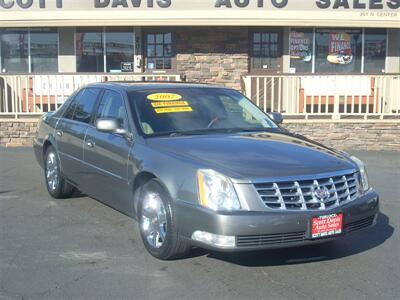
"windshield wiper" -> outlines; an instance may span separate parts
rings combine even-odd
[[[206,135],[220,133],[224,133],[229,134],[243,132],[268,132],[278,130],[280,129],[278,128],[228,128],[220,128],[216,129],[202,129],[198,130],[182,131],[159,133],[152,134],[151,137],[158,137],[162,136],[175,137],[183,136],[200,135]]]
[[[203,129],[199,130],[183,131],[182,131],[167,133],[167,135],[172,137],[179,136],[198,135],[214,134],[215,133],[225,132],[227,130],[225,129]]]
[[[230,133],[249,132],[269,132],[279,130],[279,128],[234,128],[226,130]]]

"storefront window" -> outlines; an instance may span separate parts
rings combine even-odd
[[[380,73],[385,72],[386,46],[386,38],[387,40],[386,30],[367,29],[365,32],[365,39],[364,62],[364,73]]]
[[[105,38],[106,40],[106,66],[107,64],[106,72],[121,72],[121,63],[133,63],[134,57],[134,35],[132,29],[107,29]]]
[[[291,69],[291,73],[311,73],[313,68],[312,69],[313,59],[313,29],[296,29],[291,31],[290,36],[290,57],[291,63],[290,67]]]
[[[50,72],[54,73],[58,72],[58,33],[56,29],[32,29],[30,32],[30,42],[31,64],[31,73],[43,73]]]
[[[281,48],[281,36],[279,32],[270,31],[266,32],[254,32],[252,38],[252,68],[258,70],[279,70],[281,66],[281,55],[282,57]]]
[[[29,53],[28,48],[28,29],[14,30],[9,30],[7,29],[1,32],[1,67],[3,72],[16,73],[29,73],[29,61],[28,57]]]
[[[331,73],[335,74],[346,73],[361,73],[362,40],[362,30],[316,30],[316,48],[315,69],[316,73]]]
[[[103,30],[89,29],[79,29],[76,33],[76,47],[77,69],[78,72],[104,72],[104,57],[103,34]]]
[[[168,32],[162,33],[148,33],[146,37],[146,62],[147,70],[153,70],[172,69],[172,33]]]

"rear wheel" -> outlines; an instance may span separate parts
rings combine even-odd
[[[51,196],[57,199],[68,198],[73,193],[74,189],[72,185],[67,182],[62,174],[57,154],[55,148],[50,145],[46,151],[45,158],[45,170],[44,168],[45,176],[45,180],[46,186],[48,191]]]
[[[152,179],[141,188],[140,196],[140,200],[138,208],[138,217],[140,233],[144,244],[150,254],[159,259],[165,260],[181,258],[187,255],[191,248],[190,243],[182,238],[179,234],[177,227],[177,223],[173,206],[169,195],[156,179]]]

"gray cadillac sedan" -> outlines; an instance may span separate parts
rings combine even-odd
[[[329,241],[359,230],[375,225],[379,208],[379,196],[370,188],[365,167],[359,159],[326,147],[296,134],[291,133],[281,127],[282,117],[276,113],[267,115],[237,91],[208,85],[176,83],[100,83],[86,86],[77,91],[55,112],[45,114],[40,121],[39,131],[34,143],[36,158],[44,170],[44,176],[48,192],[55,198],[66,198],[78,190],[137,220],[145,247],[154,256],[160,259],[182,258],[194,246],[222,251],[244,251],[307,245]]]

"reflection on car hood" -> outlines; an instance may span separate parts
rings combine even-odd
[[[309,140],[287,133],[268,133],[221,134],[196,136],[162,137],[148,139],[148,145],[162,151],[168,151],[196,161],[207,167],[212,168],[234,178],[251,180],[274,177],[282,177],[308,175],[355,169],[354,165],[341,154]]]

